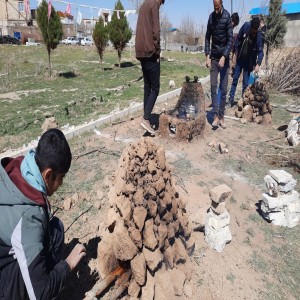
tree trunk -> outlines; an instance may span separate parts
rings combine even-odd
[[[51,78],[52,73],[51,70],[51,58],[50,57],[51,51],[50,46],[48,49],[47,47],[48,56],[49,70],[49,77]]]
[[[119,49],[118,51],[119,65],[119,69],[121,66],[121,55],[122,53]]]

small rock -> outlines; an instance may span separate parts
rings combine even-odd
[[[65,211],[69,211],[71,209],[72,205],[72,201],[71,197],[69,197],[64,200],[63,207]]]
[[[101,202],[99,201],[95,201],[97,202],[94,202],[93,206],[97,209],[100,209],[101,207]]]

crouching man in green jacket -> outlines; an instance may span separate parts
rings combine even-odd
[[[85,247],[80,244],[76,245],[66,260],[60,260],[64,243],[64,230],[62,222],[56,217],[51,216],[49,201],[46,196],[50,196],[62,185],[64,177],[70,168],[72,157],[69,145],[63,133],[57,129],[50,129],[42,135],[35,152],[31,149],[25,157],[9,158],[8,157],[1,159],[0,168],[0,300],[34,299],[52,299],[56,298],[66,283],[68,273],[75,268],[85,254]]]

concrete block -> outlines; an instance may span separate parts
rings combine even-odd
[[[292,179],[292,175],[287,172],[283,170],[269,170],[269,173],[273,179],[274,178],[279,184],[285,184],[291,180]]]

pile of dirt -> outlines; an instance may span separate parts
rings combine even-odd
[[[179,195],[175,188],[170,169],[166,162],[164,149],[155,145],[150,138],[144,138],[126,147],[119,161],[119,166],[109,194],[109,199],[111,207],[107,216],[107,231],[98,246],[98,270],[102,280],[119,266],[131,271],[126,286],[128,295],[135,298],[144,299],[173,299],[177,296],[181,296],[191,290],[189,282],[192,275],[192,268],[189,256],[193,252],[195,244],[191,234],[191,228],[184,201]]]
[[[266,84],[262,81],[258,81],[253,84],[247,87],[244,94],[244,98],[241,98],[238,102],[237,106],[238,106],[237,110],[235,111],[235,115],[239,118],[245,118],[249,122],[255,121],[257,124],[261,124],[265,125],[272,122],[272,105],[270,104],[269,97],[266,87]]]

